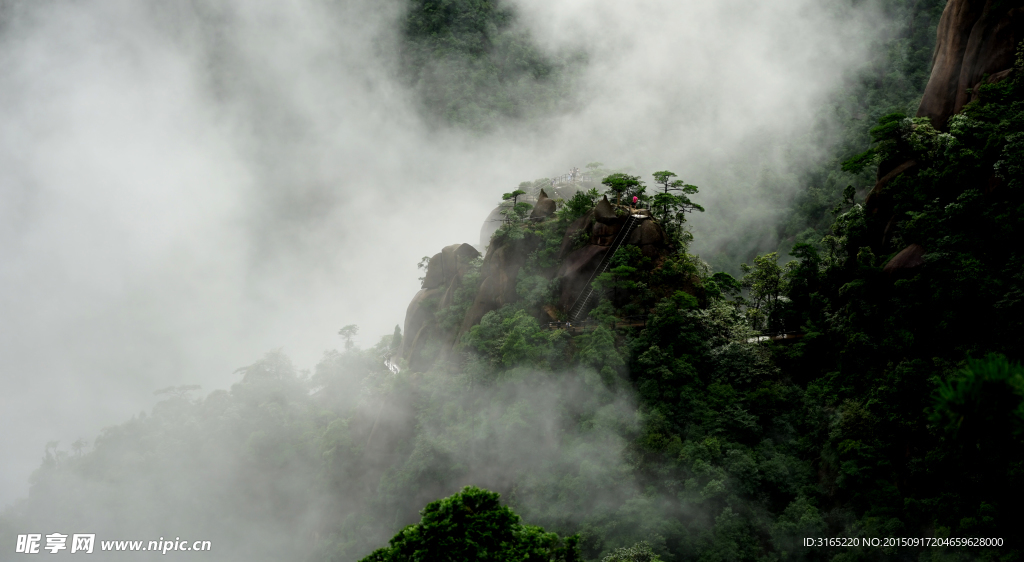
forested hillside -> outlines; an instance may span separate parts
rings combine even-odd
[[[915,113],[930,72],[938,22],[946,2],[942,0],[896,0],[882,3],[883,14],[881,40],[875,47],[877,56],[843,88],[830,108],[837,123],[839,136],[835,141],[834,156],[809,172],[801,181],[806,187],[795,202],[791,217],[782,224],[782,234],[788,243],[819,239],[827,233],[832,222],[830,211],[841,198],[846,185],[854,185],[864,197],[866,188],[874,183],[874,169],[866,169],[857,174],[851,174],[841,166],[844,161],[866,149],[870,143],[869,129],[883,116],[896,112],[911,115]]]
[[[701,188],[679,180],[686,170],[645,170],[641,176],[592,164],[586,180],[524,182],[495,200],[501,222],[482,255],[468,244],[450,246],[423,261],[422,287],[403,325],[366,350],[351,343],[359,328],[342,327],[343,345],[306,373],[277,351],[240,370],[237,385],[202,396],[190,387],[168,388],[154,410],[103,432],[87,452],[48,446],[28,498],[2,514],[0,542],[25,529],[60,527],[122,537],[217,537],[226,559],[399,560],[600,560],[606,562],[781,560],[1020,560],[1024,494],[1024,254],[1016,242],[1024,233],[1024,47],[1017,48],[1013,71],[979,86],[971,101],[944,126],[914,114],[929,78],[942,0],[884,1],[888,34],[875,59],[832,106],[842,117],[833,156],[805,174],[805,188],[780,229],[783,245],[766,255],[694,255],[691,217],[701,211]],[[404,27],[410,78],[423,92],[424,108],[452,125],[485,128],[563,103],[576,59],[548,60],[516,31],[515,12],[499,2],[415,2]],[[474,87],[455,91],[439,80],[438,64],[451,65]],[[878,538],[878,546],[807,545],[806,538]],[[708,264],[745,261],[736,277]],[[238,541],[255,529],[266,538],[260,544]]]

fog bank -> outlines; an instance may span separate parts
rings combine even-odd
[[[205,393],[238,380],[234,370],[279,347],[301,367],[311,367],[326,348],[336,347],[339,327],[358,323],[361,343],[370,344],[402,322],[407,303],[418,288],[416,262],[449,243],[476,242],[481,222],[503,193],[524,180],[555,175],[596,160],[645,176],[666,168],[702,188],[696,199],[710,211],[692,223],[701,249],[773,219],[775,210],[800,186],[782,180],[758,190],[766,175],[791,173],[823,147],[809,144],[816,113],[843,78],[867,57],[871,10],[845,11],[811,0],[764,3],[749,0],[616,3],[608,0],[558,2],[519,0],[522,23],[546,49],[583,48],[589,59],[573,93],[572,111],[524,123],[508,123],[487,134],[427,127],[397,68],[402,2],[224,2],[211,6],[182,2],[105,1],[5,2],[0,35],[0,321],[0,446],[6,460],[0,479],[0,506],[24,494],[47,441],[87,438],[155,403],[152,391],[172,385],[201,384]]]

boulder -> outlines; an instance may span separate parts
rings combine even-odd
[[[563,261],[556,275],[562,279],[559,305],[562,310],[568,312],[580,294],[586,287],[589,280],[609,249],[607,246],[588,245],[569,254]]]
[[[603,246],[609,246],[613,243],[616,236],[621,229],[624,222],[616,217],[616,221],[607,223],[599,222],[594,223],[591,230],[591,243]]]
[[[519,273],[529,257],[544,240],[528,231],[523,238],[515,240],[505,237],[491,241],[480,269],[480,285],[458,329],[442,329],[434,314],[452,304],[472,261],[480,254],[469,244],[448,246],[430,259],[421,291],[414,298],[407,311],[402,353],[412,372],[424,372],[438,361],[446,360],[457,342],[489,312],[519,301],[516,285]],[[558,278],[560,286],[557,305],[546,304],[530,311],[542,322],[547,322],[567,312],[585,289],[628,217],[618,215],[605,197],[594,209],[571,223],[563,236],[558,255],[561,262],[556,268],[538,270],[538,274],[550,280]],[[626,242],[640,247],[645,255],[656,260],[668,252],[666,234],[652,218],[640,222]],[[555,203],[541,191],[533,217],[543,219]],[[582,239],[587,243],[581,247],[572,249]],[[589,306],[598,304],[596,298]]]
[[[608,200],[606,195],[600,200],[594,208],[594,215],[597,221],[606,224],[616,222],[618,219],[614,209]]]
[[[647,245],[657,245],[665,242],[665,234],[663,230],[655,221],[647,219],[641,221],[639,225],[630,233],[627,243],[638,246]]]
[[[462,280],[469,270],[471,261],[480,256],[479,252],[469,244],[454,244],[444,248],[429,260],[425,277],[421,285],[422,289],[415,295],[407,309],[401,353],[412,371],[425,371],[433,361],[433,357],[428,357],[423,353],[431,341],[440,341],[443,346],[450,346],[454,341],[455,333],[445,333],[437,323],[435,312],[452,304],[456,290],[462,286]]]
[[[433,315],[436,300],[441,294],[441,288],[420,290],[414,297],[408,306],[404,324],[401,357],[411,366],[419,366],[422,361],[421,352],[427,340],[435,336],[437,325]]]
[[[549,198],[543,188],[540,192],[535,205],[530,216],[531,219],[543,219],[554,215],[556,208],[556,204],[554,200]]]
[[[924,247],[919,244],[915,243],[909,245],[893,257],[883,268],[883,272],[888,275],[894,277],[902,277],[907,276],[915,272],[919,268],[925,264],[924,256],[926,252]]]
[[[650,219],[642,221],[630,234],[626,243],[640,247],[643,255],[655,261],[666,254],[667,246],[667,238],[665,233],[658,223]]]
[[[531,236],[525,238],[517,240],[506,239],[489,247],[481,269],[481,286],[472,305],[467,312],[457,338],[478,322],[488,312],[517,301],[516,282],[519,270],[540,241]]]
[[[447,285],[452,280],[465,274],[469,261],[481,255],[473,246],[464,243],[447,246],[440,252],[432,257],[428,262],[426,274],[421,284],[422,289],[431,289]]]

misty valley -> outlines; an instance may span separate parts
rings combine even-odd
[[[79,390],[72,405],[85,437],[31,444],[31,475],[0,513],[0,560],[85,555],[97,560],[200,559],[212,560],[653,562],[700,561],[1020,560],[1024,555],[1024,249],[1024,2],[989,0],[833,0],[782,2],[794,12],[739,2],[622,7],[614,3],[451,0],[311,3],[272,9],[142,2],[138,4],[0,1],[0,39],[10,46],[7,90],[31,113],[33,92],[48,91],[18,69],[54,66],[59,57],[31,56],[36,30],[48,43],[97,13],[103,25],[131,16],[162,32],[133,39],[143,50],[104,48],[98,60],[159,61],[158,84],[177,84],[188,68],[201,68],[195,87],[213,98],[160,124],[186,129],[193,111],[224,125],[230,150],[199,134],[182,136],[214,161],[183,202],[124,195],[130,218],[166,210],[167,222],[123,219],[109,239],[143,246],[121,269],[72,245],[94,227],[87,194],[56,225],[76,271],[103,271],[74,280],[129,304],[75,320],[49,281],[28,282],[36,265],[11,248],[41,248],[29,199],[31,173],[0,175],[10,219],[1,232],[5,316],[65,319],[91,343],[86,351],[13,320],[4,323],[1,356],[32,348],[25,360],[4,359],[5,433],[64,430],[33,409],[59,383],[101,371],[166,347],[183,356],[149,402],[129,394],[108,397],[132,416],[109,415],[102,392]],[[730,37],[738,7],[775,26],[770,44],[800,67],[843,67],[815,98],[802,85],[779,96],[785,120],[752,117],[742,105],[777,86],[755,57],[724,106],[713,105],[731,56],[712,55],[696,89],[663,105],[727,137],[733,125],[745,132],[731,144],[675,132],[679,121],[658,111],[628,113],[658,89],[633,79],[619,99],[593,94],[654,53],[617,41],[576,42],[573,29],[611,29],[602,12],[627,23],[696,20]],[[290,333],[334,342],[309,368],[276,343],[234,372],[225,388],[189,376],[189,367],[251,350],[224,342]],[[70,176],[87,175],[98,137],[70,135],[70,149],[38,148],[76,155]],[[290,279],[320,276],[294,314],[271,296]],[[75,357],[33,395],[20,386],[49,355]],[[214,195],[219,181],[262,203],[243,221],[225,210],[245,206]],[[136,286],[128,273],[166,256],[194,255],[180,277],[154,265]],[[192,307],[148,340],[116,336]],[[818,43],[794,44],[797,24],[832,29]],[[13,171],[37,148],[7,143],[1,151]],[[218,229],[244,223],[254,242],[241,248]],[[349,305],[325,331],[313,309]],[[130,151],[130,138],[116,165],[129,170],[149,157]],[[156,112],[164,96],[147,89],[138,116]],[[175,156],[175,169],[206,170],[198,157]],[[189,348],[172,334],[192,331],[207,347]],[[61,117],[12,130],[63,129]],[[846,42],[868,45],[857,60],[842,58]],[[232,323],[230,337],[206,328],[213,318]],[[667,61],[704,56],[690,43]],[[337,83],[316,81],[335,67],[345,67]],[[86,75],[115,71],[106,63],[82,67]],[[81,89],[104,91],[92,78],[80,77]],[[238,260],[238,277],[215,278]],[[251,328],[260,323],[281,325],[280,333]],[[330,182],[356,186],[332,196]],[[174,243],[146,245],[164,231]],[[149,287],[165,305],[148,304]]]

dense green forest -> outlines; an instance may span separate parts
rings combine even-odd
[[[521,300],[489,312],[456,343],[455,354],[424,372],[387,367],[407,337],[399,328],[368,349],[353,346],[354,325],[342,329],[343,349],[328,352],[311,372],[299,371],[278,351],[240,370],[237,385],[199,398],[192,387],[169,388],[153,411],[102,432],[90,451],[47,449],[28,498],[0,515],[0,539],[59,517],[68,529],[89,520],[91,532],[154,538],[171,526],[184,537],[244,537],[259,529],[265,542],[232,544],[234,558],[390,561],[409,560],[601,560],[605,562],[773,560],[1019,560],[1024,490],[1024,254],[1014,241],[1024,233],[1024,50],[1010,79],[987,87],[943,132],[913,114],[928,76],[941,0],[883,1],[890,27],[877,58],[831,107],[843,116],[834,156],[800,178],[805,188],[779,229],[784,245],[765,255],[741,256],[743,275],[733,276],[708,265],[735,258],[727,247],[716,259],[694,255],[687,211],[700,211],[700,191],[661,171],[644,178],[602,169],[604,181],[561,201],[552,220],[530,221],[530,205],[517,200],[541,187],[528,181],[506,198],[512,202],[491,244],[533,244],[514,287]],[[428,109],[452,124],[478,127],[559,101],[574,62],[545,60],[515,28],[514,12],[497,2],[417,2],[406,23],[407,57]],[[552,303],[556,288],[539,273],[558,266],[557,250],[572,223],[594,209],[605,188],[611,200],[637,195],[668,235],[669,254],[655,258],[625,245],[594,283],[600,298],[583,333],[546,325],[534,311]],[[851,547],[803,544],[807,537],[1002,538],[1000,547],[907,544]],[[480,288],[482,259],[475,259],[449,306],[432,312],[441,327],[458,327]],[[874,215],[863,201],[880,168],[911,159],[918,165],[887,186],[890,215]],[[454,93],[436,82],[429,61],[452,60],[476,87]],[[495,85],[530,77],[522,91]],[[797,335],[782,341],[760,336],[779,332]]]

